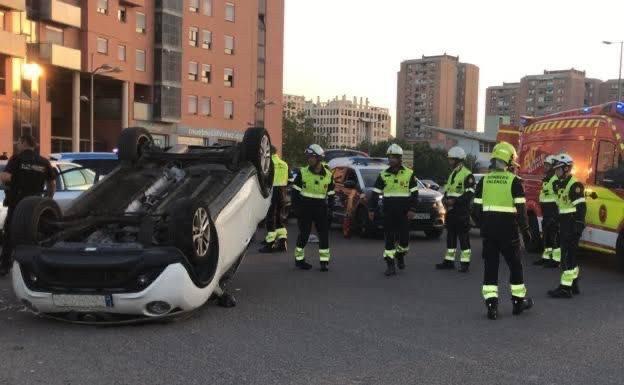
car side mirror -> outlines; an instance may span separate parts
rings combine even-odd
[[[354,180],[346,180],[344,183],[344,187],[348,189],[355,189],[359,186],[357,186],[357,182]]]

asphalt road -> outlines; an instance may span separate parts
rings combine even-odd
[[[582,257],[582,295],[572,300],[551,300],[544,293],[558,283],[558,272],[526,265],[526,277],[529,293],[537,303],[530,312],[513,318],[507,284],[501,285],[501,315],[498,321],[487,321],[480,293],[481,278],[480,241],[473,236],[473,249],[477,257],[469,274],[435,271],[432,266],[440,259],[445,247],[442,241],[428,241],[416,235],[412,241],[407,270],[391,280],[382,275],[381,240],[342,240],[337,230],[332,237],[333,260],[330,273],[296,271],[291,256],[249,254],[230,287],[238,299],[238,307],[223,310],[210,303],[190,318],[176,323],[104,328],[66,324],[35,317],[15,303],[8,279],[0,279],[0,384],[359,384],[622,384],[624,355],[624,276],[615,272],[613,259],[589,254]],[[502,283],[509,277],[503,263],[501,270]],[[318,264],[311,251],[308,260]]]

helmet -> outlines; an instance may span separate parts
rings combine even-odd
[[[496,144],[493,150],[492,154],[492,158],[501,160],[507,164],[510,164],[514,162],[517,156],[516,148],[510,144],[506,142],[501,142]]]
[[[574,162],[572,157],[569,155],[565,153],[560,153],[562,154],[559,154],[554,157],[555,159],[556,164],[554,166],[555,168],[566,167],[564,166],[572,167]]]
[[[451,148],[448,152],[448,158],[453,159],[458,159],[463,160],[466,158],[466,154],[463,148],[456,146]]]
[[[544,160],[544,164],[549,164],[554,166],[556,164],[556,160],[554,155],[548,155]]]
[[[322,147],[317,144],[312,144],[306,148],[305,153],[307,155],[322,157],[324,157],[325,153]]]
[[[387,150],[386,154],[390,156],[390,155],[401,156],[403,155],[403,149],[397,144],[391,144]]]

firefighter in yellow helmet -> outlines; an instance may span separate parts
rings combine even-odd
[[[271,146],[272,160],[274,167],[274,172],[273,189],[270,208],[265,219],[267,231],[263,247],[259,250],[261,253],[284,252],[287,250],[287,230],[283,219],[283,212],[288,199],[286,190],[288,183],[288,164],[280,158],[274,146]]]
[[[396,275],[395,260],[402,271],[405,267],[405,257],[409,249],[409,222],[415,215],[418,198],[418,183],[412,170],[402,165],[403,150],[398,144],[392,144],[387,151],[389,162],[389,167],[380,173],[376,181],[369,206],[369,218],[373,223],[380,195],[383,195],[383,204],[385,247],[383,256],[387,266],[385,276]]]
[[[503,256],[510,270],[510,278],[513,310],[513,314],[518,315],[532,307],[533,301],[526,297],[527,291],[524,281],[520,252],[519,228],[526,244],[531,241],[526,212],[526,198],[520,178],[509,171],[509,166],[513,164],[516,156],[515,148],[507,143],[503,142],[496,145],[493,150],[490,171],[478,184],[476,190],[473,209],[473,216],[475,221],[482,228],[483,242],[484,276],[482,291],[487,309],[488,318],[494,320],[498,317],[498,275],[500,255]]]

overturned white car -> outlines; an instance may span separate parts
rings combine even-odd
[[[120,165],[105,179],[79,197],[62,214],[55,201],[37,197],[26,198],[17,206],[12,225],[12,240],[16,246],[12,277],[15,294],[26,306],[36,312],[77,321],[101,322],[170,316],[198,308],[213,296],[221,306],[234,306],[234,299],[222,287],[235,273],[259,223],[266,215],[270,202],[273,174],[270,150],[270,138],[263,128],[248,128],[241,145],[201,147],[180,145],[164,149],[156,148],[149,133],[143,128],[129,128],[122,131],[119,142]]]

